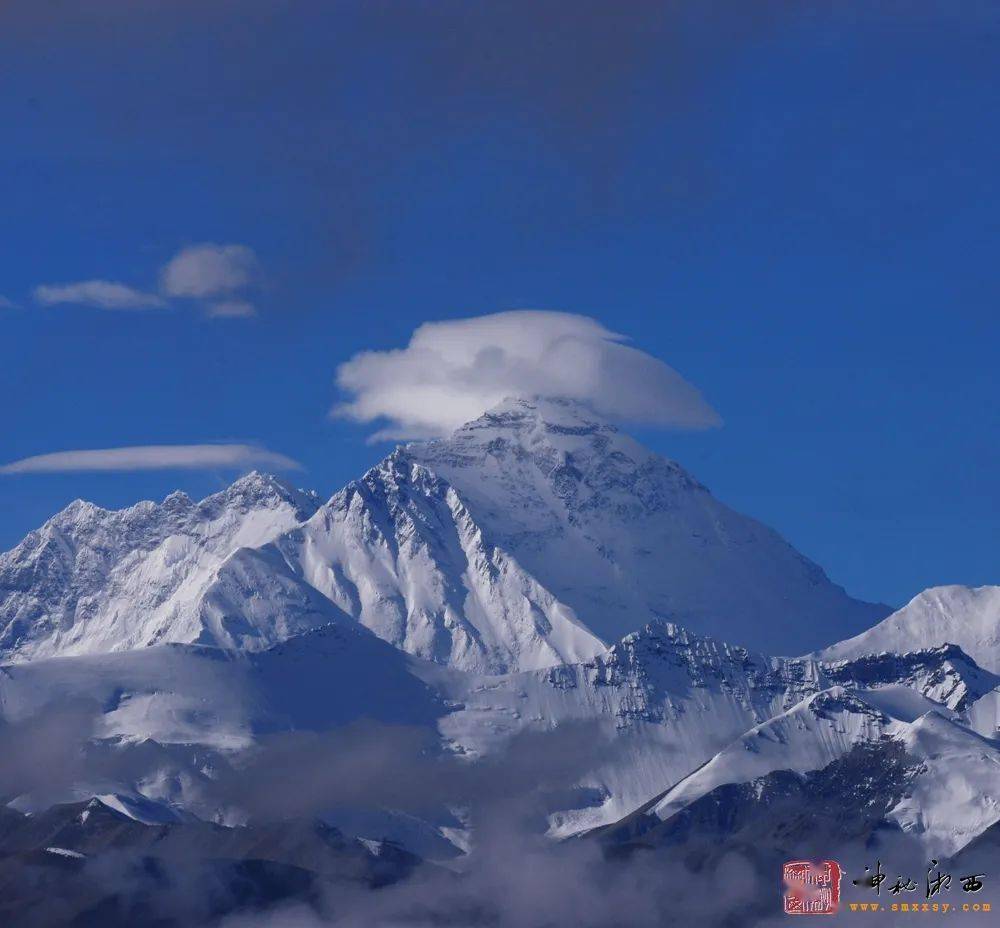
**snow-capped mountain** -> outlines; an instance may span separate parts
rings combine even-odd
[[[986,586],[975,588],[953,585],[930,588],[920,593],[904,607],[871,628],[854,637],[836,644],[819,653],[825,660],[876,653],[881,651],[898,652],[915,648],[927,648],[949,643],[957,644],[981,666],[995,672],[1000,671],[1000,586]]]
[[[410,654],[462,669],[494,673],[534,669],[593,658],[611,642],[647,622],[666,617],[702,632],[774,651],[795,654],[882,617],[886,609],[853,600],[770,529],[725,507],[679,466],[648,451],[577,403],[509,400],[443,440],[402,446],[324,505],[276,480],[253,474],[197,505],[181,494],[114,513],[76,502],[0,559],[0,654],[26,659],[39,656],[123,650],[159,642],[201,642],[254,651],[303,631],[351,618]]]
[[[821,769],[859,743],[878,741],[891,730],[892,721],[890,717],[845,688],[837,686],[817,692],[759,726],[754,726],[693,773],[669,789],[652,807],[651,813],[664,821],[712,790],[726,783],[747,783],[775,770],[804,772]]]
[[[626,820],[656,831],[708,797],[732,794],[745,804],[757,783],[791,797],[862,749],[890,744],[903,753],[906,782],[882,819],[901,832],[955,851],[1000,818],[997,733],[1000,717],[998,588],[930,590],[865,633],[802,657],[774,657],[772,653],[800,653],[882,618],[887,609],[853,600],[770,529],[727,508],[676,464],[654,455],[576,403],[510,399],[446,439],[400,447],[325,503],[272,478],[253,473],[198,504],[181,494],[113,513],[77,501],[0,559],[0,740],[51,725],[74,749],[43,779],[0,770],[0,790],[23,812],[98,796],[135,821],[241,823],[254,813],[225,790],[276,736],[328,733],[361,721],[420,732],[421,757],[493,763],[521,736],[545,737],[583,725],[591,742],[566,766],[564,790],[545,807],[549,835],[565,838]],[[436,858],[457,854],[470,838],[465,812],[439,797],[414,809],[359,803],[329,811],[332,820],[360,837],[396,837],[416,852]]]
[[[869,624],[888,610],[851,599],[773,531],[727,508],[677,465],[651,453],[578,404],[562,401],[508,400],[445,440],[405,445],[331,499],[306,524],[275,540],[264,555],[293,584],[297,577],[387,641],[415,655],[463,669],[496,674],[576,662],[599,654],[609,642],[650,621],[665,617],[724,638],[793,653],[848,628]],[[243,551],[222,568],[215,589],[226,596],[232,624],[249,609],[232,591],[260,588],[267,580]],[[253,583],[229,575],[253,573]]]
[[[996,794],[996,745],[985,745],[960,727],[930,713],[898,737],[859,743],[821,768],[804,772],[779,768],[746,781],[720,784],[663,820],[645,808],[592,835],[614,859],[641,866],[644,859],[655,860],[657,873],[683,873],[686,892],[676,898],[687,901],[684,923],[730,925],[771,925],[784,918],[776,902],[777,877],[786,861],[836,859],[842,867],[840,918],[853,911],[880,911],[889,925],[908,924],[914,911],[961,911],[967,924],[992,925],[997,919],[984,898],[996,869],[999,824],[987,824],[996,814],[989,804]],[[934,894],[925,910],[925,872],[929,881],[938,872],[953,875],[944,892]],[[986,892],[975,894],[964,892],[965,874],[979,874]],[[934,777],[948,769],[948,756],[963,767],[939,782]],[[878,866],[886,880],[878,890],[871,880]],[[926,816],[912,817],[906,812],[919,802]],[[968,826],[978,835],[968,841]],[[908,910],[898,911],[908,899]]]
[[[171,641],[218,640],[218,633],[205,625],[201,612],[204,598],[222,562],[241,547],[259,547],[310,516],[319,505],[314,496],[294,489],[275,478],[252,472],[225,490],[196,504],[183,493],[173,493],[160,504],[146,501],[120,511],[108,511],[78,499],[0,558],[0,654],[21,659],[43,656],[120,650]]]
[[[822,569],[798,553],[774,531],[726,506],[677,464],[651,452],[580,404],[569,401],[510,399],[443,440],[410,446],[403,452],[453,487],[490,542],[502,549],[542,583],[593,633],[609,643],[653,619],[668,619],[700,633],[776,653],[798,653],[814,642],[866,627],[887,613],[886,607],[855,601],[828,580]]]
[[[508,400],[443,440],[405,445],[323,505],[308,522],[277,539],[262,552],[266,571],[281,570],[286,586],[300,580],[387,641],[417,656],[475,672],[502,673],[580,661],[600,653],[609,642],[648,622],[664,617],[717,637],[790,653],[880,618],[887,609],[853,600],[771,530],[725,507],[677,465],[652,454],[578,404],[565,401]],[[249,609],[238,590],[257,590],[267,578],[243,551],[221,568],[215,590],[226,598],[232,624]]]
[[[581,782],[592,791],[592,802],[553,815],[552,833],[565,836],[604,824],[642,805],[655,791],[655,783],[678,784],[693,771],[710,769],[718,752],[730,752],[739,759],[748,737],[756,745],[759,731],[781,729],[775,740],[780,746],[780,768],[816,770],[857,743],[880,739],[879,720],[894,719],[909,722],[930,711],[940,711],[972,728],[973,711],[981,702],[993,707],[1000,685],[1000,677],[983,670],[954,646],[896,656],[828,663],[802,659],[772,658],[689,633],[670,624],[654,623],[585,664],[514,676],[507,686],[492,685],[463,695],[462,710],[441,721],[440,728],[471,750],[490,744],[496,733],[482,724],[488,709],[505,732],[524,718],[558,724],[574,719],[595,719],[615,728],[615,752],[595,769],[587,771]],[[803,719],[830,717],[836,703],[844,718],[832,734],[825,725],[810,725]],[[794,740],[781,733],[790,727],[800,732],[802,757],[789,752]],[[739,783],[746,771],[725,761],[720,765]]]

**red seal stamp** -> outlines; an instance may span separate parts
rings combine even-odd
[[[785,914],[794,915],[832,915],[838,911],[840,900],[840,888],[842,872],[838,862],[826,860],[827,861],[794,861],[785,863],[783,867],[783,906]]]

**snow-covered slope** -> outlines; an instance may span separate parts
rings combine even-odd
[[[803,772],[820,769],[847,752],[857,743],[876,741],[893,729],[891,718],[842,687],[833,687],[810,696],[786,712],[748,731],[692,774],[668,790],[652,808],[652,814],[665,820],[697,799],[723,784],[749,782],[775,770]]]
[[[885,818],[922,843],[929,853],[944,856],[953,854],[1000,819],[1000,745],[973,732],[961,722],[932,709],[910,722],[894,718],[867,701],[864,694],[836,687],[811,696],[786,713],[750,730],[696,771],[665,792],[641,814],[649,820],[667,821],[695,802],[726,785],[761,783],[767,776],[781,770],[804,774],[825,769],[859,745],[895,742],[901,746],[909,767],[906,785],[895,804],[885,811]]]
[[[880,739],[880,720],[908,723],[936,711],[967,725],[975,717],[985,720],[996,700],[1000,677],[979,668],[954,645],[906,654],[827,663],[803,659],[772,658],[689,633],[668,623],[653,623],[585,664],[486,680],[458,695],[439,682],[438,688],[460,702],[460,709],[440,722],[441,731],[471,752],[493,750],[497,741],[529,725],[557,725],[572,720],[597,720],[614,736],[612,753],[580,778],[591,799],[552,816],[553,834],[569,835],[615,821],[711,760],[717,770],[752,779],[759,769],[818,769],[857,743]],[[712,761],[719,751],[740,763]],[[770,737],[775,749],[753,750]]]
[[[466,755],[476,757],[498,753],[510,737],[524,731],[544,731],[571,723],[592,723],[594,746],[573,785],[577,790],[570,805],[554,811],[551,821],[553,835],[567,835],[616,820],[670,783],[686,775],[747,728],[767,718],[819,686],[818,666],[804,661],[793,665],[691,633],[670,623],[658,622],[649,624],[588,661],[504,676],[457,675],[442,668],[421,667],[419,673],[456,708],[438,723],[442,735]]]
[[[885,651],[899,653],[914,649],[935,647],[947,643],[957,644],[982,667],[1000,673],[1000,586],[986,586],[974,588],[952,585],[931,588],[919,594],[904,607],[867,631],[823,650],[818,656],[828,660],[853,657]]]
[[[920,771],[911,781],[907,793],[889,813],[889,819],[898,823],[906,833],[916,836],[937,854],[952,855],[1000,819],[1000,743],[984,738],[933,710],[905,727],[896,736],[903,744],[908,755],[920,761]]]
[[[202,615],[203,599],[223,561],[240,548],[261,546],[313,514],[318,504],[314,496],[293,489],[275,478],[252,472],[222,492],[196,503],[180,492],[169,495],[161,504],[143,502],[122,511],[110,511],[77,500],[10,551],[0,556],[0,655],[24,659],[49,655],[113,651],[172,641],[217,640],[228,643],[218,628],[207,628]]]
[[[472,757],[497,751],[511,735],[526,730],[542,730],[572,722],[594,722],[612,747],[604,756],[595,751],[593,767],[581,771],[575,805],[556,811],[551,818],[552,833],[561,837],[613,822],[692,772],[749,730],[769,723],[823,691],[836,687],[861,694],[873,713],[893,710],[909,721],[932,709],[960,713],[1000,685],[1000,678],[981,670],[954,646],[885,659],[826,664],[806,659],[775,658],[692,633],[671,623],[654,622],[587,662],[512,675],[474,679],[422,664],[417,672],[457,708],[438,722],[442,735]]]
[[[545,585],[492,540],[489,527],[475,520],[454,488],[399,449],[361,478],[334,496],[306,524],[280,538],[270,547],[294,575],[388,642],[412,654],[462,669],[493,672],[539,667],[590,657],[605,647]],[[220,574],[220,586],[228,583],[229,567]]]
[[[948,644],[942,646],[896,654],[884,652],[876,655],[867,655],[851,660],[821,661],[822,678],[832,683],[867,690],[866,699],[873,700],[877,691],[881,700],[891,699],[893,694],[905,691],[917,695],[923,700],[958,713],[965,713],[1000,686],[1000,677],[982,668],[956,645]],[[901,702],[897,707],[888,709],[891,714],[903,717],[907,711]]]
[[[424,466],[455,489],[473,519],[487,531],[487,542],[504,549],[594,633],[609,643],[655,618],[669,619],[695,631],[773,653],[798,653],[853,628],[861,630],[888,613],[887,608],[853,600],[771,529],[728,508],[676,463],[655,455],[581,405],[568,401],[511,399],[442,440],[408,446],[403,454]]]

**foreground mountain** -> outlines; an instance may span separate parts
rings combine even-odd
[[[867,703],[863,695],[833,689],[803,702],[788,714],[748,732],[704,766],[663,794],[646,813],[654,821],[667,821],[702,798],[727,785],[750,784],[781,770],[804,774],[821,770],[862,744],[896,743],[905,753],[913,772],[883,817],[920,842],[930,854],[951,855],[1000,819],[1000,745],[977,735],[959,722],[932,710],[910,723],[897,719]]]
[[[101,925],[107,928],[145,924],[182,928],[216,922],[233,913],[249,914],[285,901],[306,904],[317,901],[325,894],[342,894],[386,886],[409,876],[420,863],[414,856],[386,842],[352,840],[329,826],[299,821],[262,826],[225,828],[198,821],[142,824],[96,798],[87,802],[56,806],[32,816],[0,810],[0,920],[30,928]]]
[[[1000,741],[996,740],[1000,677],[981,668],[955,644],[902,654],[883,652],[840,661],[781,660],[784,674],[796,676],[805,683],[785,694],[802,696],[792,706],[744,732],[713,757],[603,833],[620,842],[677,843],[679,833],[688,834],[705,809],[719,821],[733,822],[767,808],[767,791],[775,786],[786,808],[817,771],[838,770],[843,759],[870,745],[871,781],[880,783],[879,751],[902,759],[897,781],[882,798],[892,798],[868,824],[907,835],[911,849],[922,848],[931,856],[953,855],[1000,820]],[[850,808],[861,783],[840,778],[842,808]],[[772,819],[772,826],[781,825],[786,842],[795,836],[786,819]],[[712,842],[712,830],[697,834],[699,842]]]
[[[179,643],[113,653],[37,659],[0,667],[0,791],[9,806],[1,812],[0,881],[20,911],[66,900],[81,919],[133,917],[144,904],[172,913],[170,894],[180,878],[215,915],[287,900],[309,907],[352,907],[343,876],[371,873],[372,862],[357,850],[386,848],[386,837],[418,855],[467,872],[457,883],[414,879],[388,901],[392,924],[426,924],[425,905],[443,920],[461,896],[466,925],[497,923],[483,907],[502,904],[481,885],[492,869],[514,867],[510,847],[525,847],[543,880],[659,880],[663,873],[684,874],[689,919],[701,924],[750,924],[773,911],[772,883],[782,861],[815,854],[861,867],[878,853],[919,875],[927,857],[960,853],[1000,821],[1000,745],[987,732],[1000,698],[1000,677],[981,668],[956,645],[830,661],[766,656],[659,620],[584,661],[501,675],[465,671],[409,655],[354,622],[329,623],[257,652]],[[679,901],[668,893],[656,902],[656,915],[576,913],[566,922],[555,911],[517,924],[660,924]],[[536,844],[542,837],[567,838],[601,828],[602,848],[625,869],[607,870],[576,842]],[[197,880],[190,881],[184,854],[163,857],[162,850],[184,847],[185,836],[194,837]],[[728,886],[734,870],[755,875],[733,899],[712,887]],[[128,890],[109,896],[95,878],[124,873]],[[81,833],[82,819],[99,813],[110,827]],[[645,863],[634,858],[637,847],[658,855]],[[292,827],[318,818],[326,826]],[[58,810],[76,803],[68,821]]]
[[[651,859],[663,874],[684,874],[683,889],[674,912],[683,923],[726,926],[774,925],[783,919],[779,884],[783,865],[790,860],[837,860],[844,870],[840,886],[840,916],[829,919],[836,924],[847,923],[856,911],[879,912],[879,924],[902,925],[913,922],[912,913],[927,901],[925,877],[938,870],[952,875],[950,883],[930,901],[926,913],[946,914],[960,910],[963,924],[994,925],[996,914],[978,904],[995,902],[996,824],[953,856],[937,845],[935,838],[894,820],[893,812],[921,778],[923,760],[898,740],[886,739],[857,745],[822,768],[803,773],[781,768],[749,781],[718,786],[664,820],[642,810],[611,827],[591,835],[611,858],[638,868]],[[963,874],[986,874],[984,891],[975,894],[963,892]],[[877,893],[870,879],[877,865],[885,878]],[[899,902],[918,907],[897,912]],[[908,889],[893,889],[897,882],[907,883]]]
[[[310,628],[351,619],[410,654],[463,669],[497,673],[577,662],[595,656],[614,640],[652,620],[669,619],[705,633],[779,653],[797,653],[871,624],[889,610],[853,600],[770,529],[725,507],[679,466],[648,451],[581,406],[570,402],[509,400],[444,440],[402,447],[323,505],[276,480],[253,474],[197,505],[181,494],[114,513],[78,501],[0,559],[0,654],[19,659],[128,649],[163,642],[199,642],[243,650],[261,649]]]
[[[1000,846],[995,809],[977,799],[996,798],[997,744],[983,744],[950,722],[932,715],[909,727],[904,736],[859,743],[824,766],[806,771],[779,768],[744,781],[721,783],[670,814],[654,814],[648,805],[612,826],[586,836],[599,842],[609,856],[636,866],[651,858],[662,873],[684,873],[683,906],[691,910],[688,922],[709,925],[772,925],[782,918],[777,888],[784,863],[791,860],[837,860],[844,870],[840,886],[840,918],[845,921],[854,911],[878,911],[886,925],[909,924],[915,911],[942,913],[961,912],[963,923],[995,925],[995,876]],[[938,872],[951,876],[943,886],[928,902],[929,880]],[[936,779],[950,762],[954,773],[950,784]],[[876,889],[871,878],[878,868],[885,881]],[[961,826],[975,822],[974,839]],[[980,876],[979,886],[968,883],[968,873]],[[735,893],[729,887],[734,877],[739,881]],[[957,755],[937,753],[957,747]],[[911,814],[920,802],[923,814]]]
[[[615,822],[669,787],[676,809],[723,783],[748,781],[776,769],[817,770],[860,743],[875,742],[932,712],[942,713],[971,733],[980,705],[996,699],[1000,678],[979,668],[956,646],[848,661],[772,658],[658,621],[584,662],[499,676],[461,671],[406,655],[356,624],[324,626],[261,652],[241,654],[205,646],[157,646],[129,652],[37,660],[0,667],[0,749],[20,759],[0,772],[0,790],[18,810],[31,811],[95,795],[109,796],[132,817],[151,822],[189,815],[235,825],[261,814],[321,815],[363,837],[393,837],[424,857],[449,858],[465,845],[468,823],[458,808],[476,799],[462,790],[479,765],[505,764],[511,751],[528,751],[528,763],[556,764],[561,791],[545,802],[548,833],[563,837]],[[441,784],[418,788],[413,780]],[[942,750],[946,763],[958,753]],[[523,788],[534,790],[534,773]]]
[[[0,558],[0,654],[23,659],[58,654],[92,653],[141,647],[160,642],[226,639],[222,628],[206,620],[202,603],[219,567],[235,550],[261,546],[313,514],[319,504],[314,496],[296,490],[273,477],[252,473],[223,491],[197,503],[178,491],[159,504],[144,501],[122,511],[108,511],[79,499]],[[269,614],[269,623],[280,619]]]

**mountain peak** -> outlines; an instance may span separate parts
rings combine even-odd
[[[509,397],[447,438],[407,445],[402,453],[453,488],[476,523],[487,528],[489,543],[504,550],[563,603],[584,626],[606,642],[656,618],[671,619],[705,634],[776,653],[796,653],[805,641],[821,641],[825,628],[861,628],[884,616],[889,609],[853,601],[820,570],[768,528],[727,508],[679,464],[648,450],[584,403],[565,398]]]
[[[1000,672],[1000,586],[967,587],[958,585],[931,587],[917,595],[905,606],[861,634],[827,648],[820,656],[828,660],[850,658],[887,651],[904,651],[916,648],[931,648],[950,643],[956,644],[980,666],[995,673]]]
[[[163,499],[163,506],[169,508],[186,509],[192,506],[193,502],[190,496],[182,490],[174,490]]]
[[[587,402],[567,397],[538,395],[530,397],[508,396],[485,411],[482,416],[462,428],[484,420],[491,421],[531,421],[544,423],[556,427],[571,423],[577,423],[588,426],[605,428],[610,431],[618,430],[612,425]]]
[[[96,514],[109,511],[90,501],[81,498],[77,498],[70,503],[51,520],[74,521],[91,518]]]
[[[458,428],[447,441],[483,441],[499,435],[517,436],[522,443],[535,444],[551,436],[573,436],[587,438],[603,434],[609,436],[618,434],[618,429],[585,403],[564,397],[507,397],[486,411],[479,417]]]
[[[217,499],[227,505],[239,504],[254,506],[273,504],[290,504],[298,511],[300,519],[308,518],[318,508],[319,502],[315,493],[297,489],[282,479],[273,475],[253,470],[238,479],[222,492],[202,501],[203,506]]]
[[[560,397],[509,397],[456,430],[450,437],[406,445],[404,452],[440,476],[449,479],[455,467],[472,468],[490,483],[493,478],[481,468],[494,471],[504,484],[520,478],[524,490],[529,491],[539,475],[547,482],[553,479],[567,486],[597,471],[617,472],[624,470],[634,473],[650,465],[667,468],[676,474],[683,473],[677,465],[652,453],[582,402]],[[691,478],[686,478],[691,486],[700,486]]]
[[[291,490],[290,485],[276,476],[259,471],[255,469],[241,476],[230,485],[230,489],[251,490],[265,490],[280,489]]]

